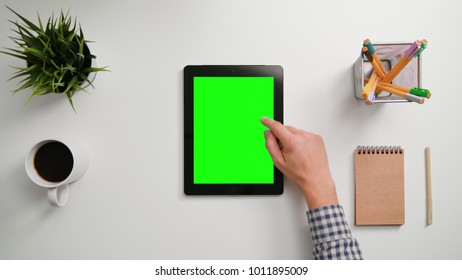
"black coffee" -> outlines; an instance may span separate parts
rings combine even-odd
[[[60,182],[66,179],[70,174],[72,170],[73,166],[73,157],[71,152],[67,146],[62,143],[58,142],[50,142],[45,144],[39,148],[35,155],[34,162],[34,166],[40,176],[45,180],[51,182]]]

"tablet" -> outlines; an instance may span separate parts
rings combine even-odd
[[[283,193],[283,175],[274,165],[265,145],[264,131],[268,129],[259,120],[265,116],[283,122],[283,68],[279,66],[218,66],[185,66],[184,71],[184,191],[186,195],[275,195]]]

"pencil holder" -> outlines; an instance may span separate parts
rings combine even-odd
[[[404,53],[413,43],[375,43],[374,48],[384,67],[387,72],[403,57]],[[406,66],[390,83],[408,88],[421,87],[421,72],[422,64],[421,60],[422,55],[413,58]],[[362,90],[365,84],[372,74],[373,68],[366,56],[361,53],[359,57],[354,64],[354,87],[355,97],[358,99],[365,100],[362,96]],[[410,101],[399,96],[393,95],[388,92],[384,91],[375,98],[374,103],[395,103],[410,102]]]

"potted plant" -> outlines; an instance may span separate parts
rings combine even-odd
[[[22,78],[14,94],[25,89],[32,88],[32,92],[24,105],[28,103],[32,97],[52,93],[66,95],[74,111],[75,111],[72,98],[77,91],[84,91],[88,93],[85,89],[89,85],[93,86],[92,82],[96,72],[105,71],[107,67],[97,68],[91,65],[96,57],[91,54],[87,45],[89,41],[85,40],[80,23],[77,27],[77,20],[70,17],[68,13],[64,14],[62,10],[58,18],[51,16],[44,26],[38,14],[38,25],[33,23],[7,6],[7,8],[20,18],[22,22],[12,21],[16,29],[12,29],[17,35],[11,38],[18,48],[6,48],[7,51],[0,51],[5,54],[24,60],[26,65],[15,69],[19,70],[9,79]]]

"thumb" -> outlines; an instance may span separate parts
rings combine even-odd
[[[285,161],[282,152],[279,147],[277,139],[271,131],[267,130],[264,132],[266,140],[266,144],[265,145],[273,161],[277,168],[281,170],[281,166],[283,165]]]

